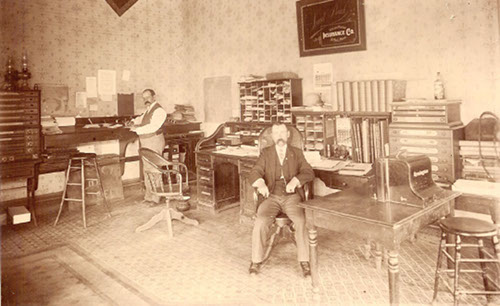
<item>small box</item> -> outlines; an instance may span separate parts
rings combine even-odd
[[[14,207],[9,207],[8,209],[8,213],[11,220],[12,224],[17,224],[30,222],[31,220],[31,213],[23,206],[16,206]]]

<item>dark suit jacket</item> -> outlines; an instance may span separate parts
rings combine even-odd
[[[262,150],[262,151],[255,165],[252,169],[249,175],[249,180],[252,185],[258,178],[264,178],[265,182],[269,189],[270,193],[273,193],[276,177],[280,177],[280,173],[275,173],[281,170],[275,166],[279,164],[279,158],[274,144],[272,145]],[[300,182],[301,187],[306,183],[312,181],[314,178],[314,172],[312,168],[306,160],[301,149],[288,145],[285,158],[283,165],[283,175],[288,183],[295,175]]]

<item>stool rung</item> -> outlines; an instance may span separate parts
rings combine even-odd
[[[76,186],[80,186],[83,184],[79,183],[68,183],[65,185]]]
[[[495,295],[500,294],[500,291],[471,291],[459,290],[458,293],[459,294],[480,295]]]
[[[98,179],[96,178],[87,178],[84,180],[89,181],[98,181]]]
[[[77,201],[81,202],[84,200],[80,199],[66,198],[63,199],[66,201]]]
[[[498,264],[498,260],[496,259],[478,259],[467,258],[463,259],[460,259],[459,263],[460,262],[468,262],[472,263],[491,262],[497,262]]]
[[[81,169],[81,167],[77,167],[71,166],[70,169]]]
[[[95,195],[100,195],[100,192],[86,192],[86,194]]]

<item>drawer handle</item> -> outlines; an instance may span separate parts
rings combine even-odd
[[[210,181],[210,178],[203,176],[200,177],[201,180]]]
[[[200,193],[207,196],[211,196],[211,193],[210,193],[203,191]]]
[[[200,170],[209,171],[210,171],[210,168],[200,166]]]

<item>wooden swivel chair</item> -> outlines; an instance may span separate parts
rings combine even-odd
[[[268,246],[265,253],[263,262],[267,261],[273,248],[279,241],[282,236],[288,234],[291,238],[294,244],[296,244],[294,236],[295,231],[292,222],[285,213],[281,212],[275,217],[273,225],[275,229],[269,238]],[[304,149],[303,137],[299,130],[295,127],[291,126],[287,126],[288,130],[290,133],[288,140],[288,145],[302,149]],[[272,127],[268,127],[263,130],[259,136],[258,141],[259,153],[265,148],[274,145],[274,142],[272,138]],[[297,191],[301,197],[302,201],[309,199],[310,191],[310,184],[306,184],[303,186],[299,186]],[[257,189],[254,189],[253,197],[257,208],[263,200],[263,196],[258,193]]]
[[[137,228],[135,232],[142,232],[152,227],[157,223],[163,220],[167,220],[168,232],[168,236],[173,238],[172,219],[177,220],[190,225],[199,225],[198,221],[193,219],[188,218],[174,208],[170,207],[170,201],[175,200],[186,201],[190,197],[183,194],[183,189],[187,189],[189,180],[187,167],[183,164],[178,162],[171,162],[163,158],[162,156],[151,150],[146,148],[140,148],[139,153],[143,162],[149,165],[144,172],[144,176],[145,183],[151,185],[152,193],[160,197],[165,197],[166,201],[166,207],[159,213],[154,216],[146,223]],[[182,173],[185,173],[186,180],[184,182]]]

